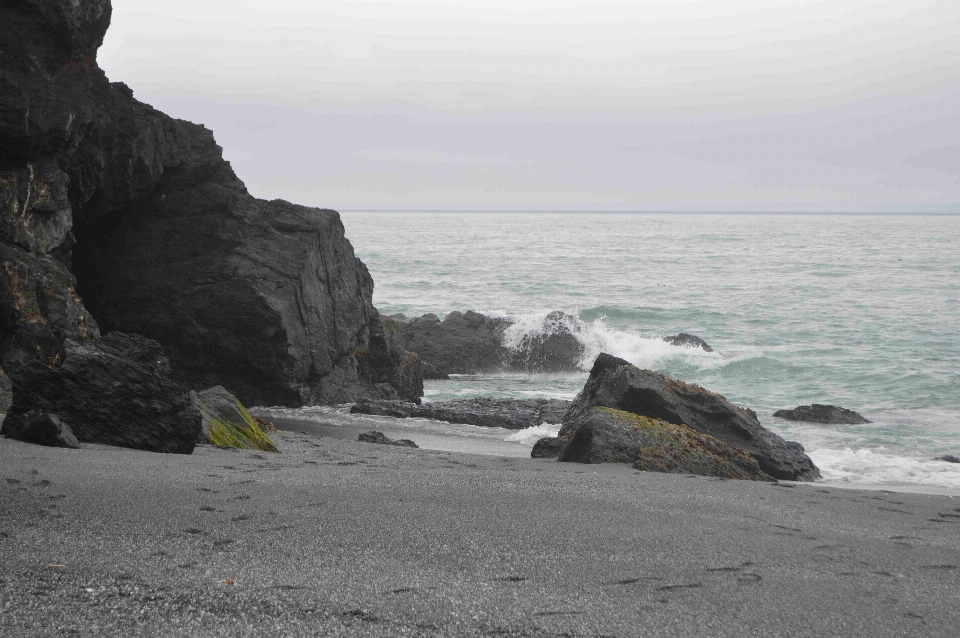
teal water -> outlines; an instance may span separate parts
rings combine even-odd
[[[515,316],[521,331],[543,330],[542,318],[551,310],[564,310],[580,318],[581,338],[588,347],[585,368],[601,350],[724,394],[733,402],[755,409],[766,426],[805,445],[829,482],[907,484],[960,488],[960,466],[929,460],[937,454],[960,454],[960,216],[551,214],[529,213],[345,213],[341,217],[358,256],[367,264],[376,283],[374,302],[383,314],[403,313],[409,316],[467,310]],[[573,397],[586,379],[585,373],[562,375],[493,375],[427,383],[428,400],[476,395]],[[771,416],[774,410],[815,402],[841,405],[864,413],[874,424],[842,427],[791,424]],[[713,353],[667,345],[658,338],[682,331],[700,335],[717,350]]]

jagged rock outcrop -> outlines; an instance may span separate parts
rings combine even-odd
[[[686,333],[680,333],[676,335],[664,337],[663,340],[675,346],[701,348],[706,352],[713,352],[713,348],[698,336]]]
[[[13,403],[0,431],[4,436],[21,438],[35,411],[57,415],[71,430],[79,441],[105,444],[157,452],[190,453],[194,448],[201,426],[200,414],[192,408],[189,397],[181,383],[172,377],[169,363],[158,343],[136,334],[113,332],[100,339],[74,341],[68,338],[63,345],[63,360],[53,367],[36,360],[22,365],[14,382]]]
[[[530,372],[560,372],[577,370],[584,353],[584,342],[574,333],[585,330],[585,325],[577,318],[559,311],[550,312],[535,325],[529,326],[516,324],[512,318],[490,317],[473,311],[449,313],[441,322],[436,314],[426,314],[413,319],[398,315],[393,318],[403,326],[406,348],[419,354],[422,361],[429,369],[429,378],[444,378],[450,374],[470,374],[506,370],[516,370]]]
[[[585,386],[565,414],[559,436],[575,439],[578,427],[595,418],[597,408],[608,408],[671,424],[685,426],[750,455],[757,463],[762,472],[778,479],[804,481],[819,478],[820,474],[799,443],[786,441],[762,426],[753,411],[735,406],[720,395],[652,371],[639,369],[628,362],[603,352],[596,360]],[[597,431],[607,431],[612,428],[593,428]]]
[[[367,398],[420,398],[419,359],[404,351],[402,340],[380,338],[384,325],[372,303],[373,280],[355,255],[336,212],[253,198],[223,158],[211,132],[200,125],[173,119],[135,99],[128,86],[109,82],[95,60],[111,17],[109,0],[30,0],[0,6],[0,155],[0,363],[16,383],[21,364],[39,361],[57,366],[64,340],[97,340],[100,330],[136,332],[161,342],[177,374],[197,389],[221,383],[248,404],[332,403]]]
[[[541,399],[501,399],[478,397],[479,398],[433,402],[420,405],[401,401],[360,401],[350,409],[352,414],[364,414],[402,418],[427,418],[455,423],[520,430],[545,423],[558,423],[569,405],[569,401]]]
[[[788,410],[777,410],[772,416],[791,421],[796,421],[826,424],[866,424],[872,422],[855,411],[832,405],[813,404],[801,406]]]

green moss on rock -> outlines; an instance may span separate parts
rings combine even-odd
[[[191,396],[195,408],[199,410],[202,418],[202,427],[198,442],[243,449],[253,449],[272,452],[278,452],[277,448],[238,399],[221,386],[217,386],[199,393],[192,391]]]
[[[755,459],[746,452],[728,445],[711,436],[696,431],[689,427],[605,407],[597,407],[596,411],[612,417],[616,428],[628,439],[636,442],[636,456],[632,459],[634,467],[639,470],[672,473],[681,473],[749,480],[773,480],[761,471]],[[630,462],[631,458],[612,458],[616,462]]]

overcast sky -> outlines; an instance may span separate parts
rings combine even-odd
[[[98,59],[110,78],[128,83],[139,98],[170,114],[208,125],[253,195],[339,209],[501,209],[715,211],[863,211],[960,212],[960,3],[956,0],[698,0],[571,1],[493,0],[113,0],[113,23]]]

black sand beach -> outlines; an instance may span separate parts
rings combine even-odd
[[[54,449],[0,438],[0,635],[7,636],[750,636],[953,636],[960,622],[960,501],[951,497],[829,489],[815,484],[795,486],[638,472],[619,465],[594,466],[388,447],[287,432],[274,436],[282,455],[199,446],[191,456],[166,455],[89,445],[80,450]]]

